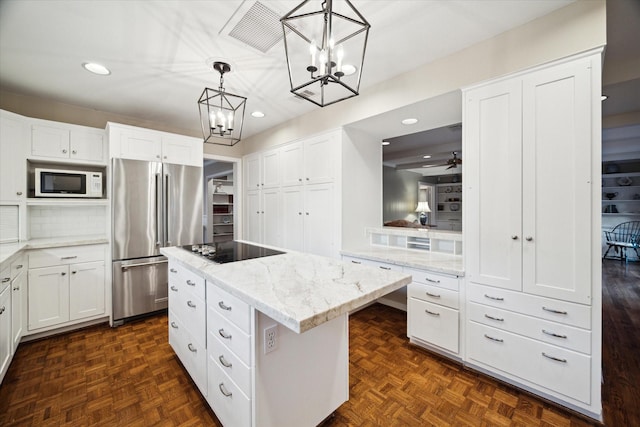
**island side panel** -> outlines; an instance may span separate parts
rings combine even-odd
[[[254,418],[256,427],[273,427],[286,425],[307,426],[317,425],[341,405],[348,400],[349,389],[348,328],[348,315],[344,314],[299,335],[261,312],[256,311],[255,384],[256,398],[254,402]],[[277,348],[266,355],[264,349],[265,329],[277,324]]]

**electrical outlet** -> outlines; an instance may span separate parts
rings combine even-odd
[[[267,354],[277,349],[277,325],[272,325],[264,329],[264,354]]]

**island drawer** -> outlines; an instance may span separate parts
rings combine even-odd
[[[210,309],[227,319],[241,329],[247,334],[251,334],[251,307],[243,301],[218,287],[208,281],[207,286],[207,302]]]
[[[187,371],[202,393],[206,396],[207,390],[207,360],[206,349],[197,342],[188,331],[185,325],[172,310],[169,310],[169,342],[172,347]]]
[[[208,365],[208,387],[207,400],[216,415],[224,426],[243,427],[251,427],[251,400],[241,390],[211,358],[209,358]]]
[[[468,319],[472,321],[512,332],[555,345],[587,354],[591,354],[591,332],[587,330],[578,328],[517,313],[471,302],[467,306]]]
[[[191,335],[202,347],[206,347],[206,306],[204,302],[192,293],[183,291],[184,289],[179,289],[174,299],[175,292],[172,289],[170,294],[171,302],[171,308],[174,313],[189,331]]]
[[[452,276],[429,271],[405,267],[404,272],[412,275],[412,280],[415,282],[432,286],[435,286],[455,291],[459,291],[459,280],[457,276]]]
[[[220,315],[209,306],[207,320],[208,340],[216,339],[237,355],[246,365],[251,365],[251,337],[234,324]]]
[[[415,298],[455,309],[459,309],[459,293],[448,289],[413,282],[408,285],[408,298]]]
[[[459,311],[433,304],[413,298],[409,298],[408,303],[408,310],[410,314],[408,320],[408,335],[455,353],[457,353],[459,348]]]
[[[174,262],[169,261],[169,285],[177,285],[178,287],[194,293],[198,297],[203,300],[205,299],[205,282],[204,278],[189,270],[182,266],[181,266]]]
[[[209,363],[213,362],[233,380],[242,390],[245,395],[251,396],[251,370],[236,354],[231,351],[218,339],[211,339],[208,346]]]

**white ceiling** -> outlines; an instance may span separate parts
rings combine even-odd
[[[250,136],[319,107],[290,95],[282,41],[264,54],[228,36],[230,28],[255,0],[195,1],[81,1],[1,0],[0,5],[0,89],[15,93],[33,95],[83,107],[165,124],[197,134],[200,128],[196,101],[205,86],[217,88],[219,76],[211,70],[212,60],[223,60],[232,64],[232,72],[224,77],[227,92],[249,97],[243,137]],[[465,0],[397,1],[353,0],[354,5],[372,25],[362,78],[361,90],[493,36],[569,4],[574,0]],[[263,0],[263,4],[282,16],[298,4],[298,0]],[[89,61],[101,62],[113,72],[110,76],[96,76],[85,71],[80,64]],[[406,129],[393,129],[394,125],[386,126],[384,138],[408,133]],[[258,120],[248,114],[255,110],[262,110],[267,116]]]

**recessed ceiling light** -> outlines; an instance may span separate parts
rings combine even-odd
[[[91,62],[86,62],[82,64],[83,68],[92,73],[99,75],[110,75],[111,73],[109,69],[108,69],[104,66],[100,64]]]
[[[602,94],[601,97],[601,101],[606,101],[604,100],[608,99],[608,95]]]
[[[265,114],[263,112],[259,111],[255,111],[251,113],[251,116],[257,118],[261,118],[265,117]]]
[[[431,155],[424,155],[423,157],[424,159],[428,159],[431,158]]]
[[[384,146],[390,145],[390,142],[386,141],[383,141],[382,144]]]
[[[356,71],[356,67],[350,64],[344,64],[342,67],[342,71],[346,77],[347,76],[354,74]]]
[[[404,125],[412,125],[418,122],[418,119],[414,118],[409,118],[402,120],[401,124],[402,123]]]

